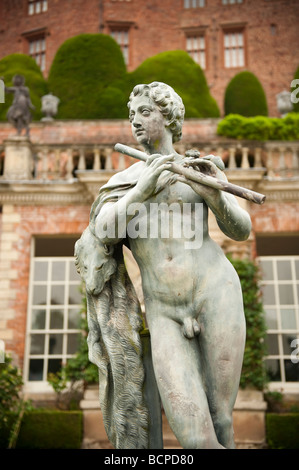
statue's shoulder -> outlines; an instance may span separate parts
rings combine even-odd
[[[140,174],[144,168],[145,164],[144,162],[137,162],[124,170],[116,173],[110,178],[109,183],[114,185],[117,184],[131,183],[135,180],[139,178]]]

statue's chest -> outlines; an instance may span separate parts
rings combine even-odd
[[[168,204],[177,203],[181,204],[188,203],[198,203],[203,202],[202,198],[197,194],[195,192],[191,187],[186,184],[179,182],[175,182],[175,183],[167,185],[157,194],[152,198],[150,202],[162,203],[163,202]]]

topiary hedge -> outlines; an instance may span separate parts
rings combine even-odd
[[[83,418],[82,411],[69,411],[47,410],[35,410],[24,414],[16,446],[17,449],[80,449],[83,435]]]
[[[127,97],[121,88],[115,88],[112,83],[123,78],[126,73],[126,68],[121,50],[113,38],[107,35],[99,34],[81,34],[65,41],[57,51],[49,73],[48,82],[49,90],[61,100],[56,118],[69,119],[95,119],[123,117],[119,109],[126,109],[126,103]]]
[[[238,114],[249,117],[252,116],[268,116],[268,110],[266,98],[262,85],[254,74],[248,71],[244,71],[237,74],[229,83],[226,89],[224,101],[225,115],[232,114]]]
[[[25,86],[29,87],[31,100],[35,107],[35,111],[31,111],[33,119],[38,120],[42,118],[41,107],[41,97],[48,93],[48,88],[46,80],[45,80],[39,67],[33,58],[24,54],[11,54],[0,60],[0,77],[4,76],[4,82],[7,87],[12,86],[12,79],[14,75],[19,74],[25,76]],[[8,109],[11,105],[13,100],[13,93],[5,93],[5,103],[0,105],[0,121],[5,121],[7,120],[6,116]]]
[[[254,140],[262,141],[271,140],[286,140],[290,141],[299,139],[299,113],[290,113],[283,118],[271,118],[263,116],[258,116],[249,118],[236,114],[230,114],[220,121],[217,128],[218,135],[224,136],[237,139]]]
[[[299,413],[266,413],[266,428],[267,444],[270,449],[299,449]]]
[[[128,75],[127,81],[129,88],[127,87],[129,93],[136,84],[143,83],[150,83],[154,81],[159,81],[164,82],[173,87],[178,94],[182,97],[186,110],[186,117],[202,118],[207,117],[219,117],[219,109],[215,100],[211,95],[206,80],[205,76],[200,66],[194,62],[187,52],[181,51],[168,51],[156,55],[147,59],[134,71]]]

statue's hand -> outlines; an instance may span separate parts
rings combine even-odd
[[[136,190],[141,192],[143,199],[146,199],[152,195],[155,190],[157,181],[162,172],[170,169],[171,163],[174,159],[174,155],[167,155],[153,154],[147,159],[146,164],[143,171],[140,176],[140,177],[136,186]]]
[[[208,155],[200,158],[189,158],[184,161],[184,166],[188,167],[212,177],[226,181],[226,177],[223,171],[225,166],[221,158],[217,156],[212,155]],[[215,198],[221,197],[221,191],[218,190],[199,183],[194,182],[184,177],[180,177],[178,180],[187,184],[198,194],[208,201],[210,198],[215,200]]]

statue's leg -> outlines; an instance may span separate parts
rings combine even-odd
[[[239,382],[242,365],[245,339],[245,322],[241,292],[232,282],[227,281],[220,286],[215,286],[216,295],[207,295],[207,299],[198,320],[201,326],[201,332],[198,338],[202,361],[209,405],[210,410],[218,440],[225,448],[235,448],[234,442],[232,416],[233,409],[239,387]]]
[[[165,413],[170,426],[182,447],[186,449],[207,449],[222,448],[217,439],[210,413],[202,378],[202,366],[199,355],[198,344],[196,338],[188,339],[182,334],[182,326],[170,318],[170,312],[164,311],[168,308],[162,305],[156,306],[155,312],[160,314],[149,320],[151,337],[153,364],[157,383]]]

